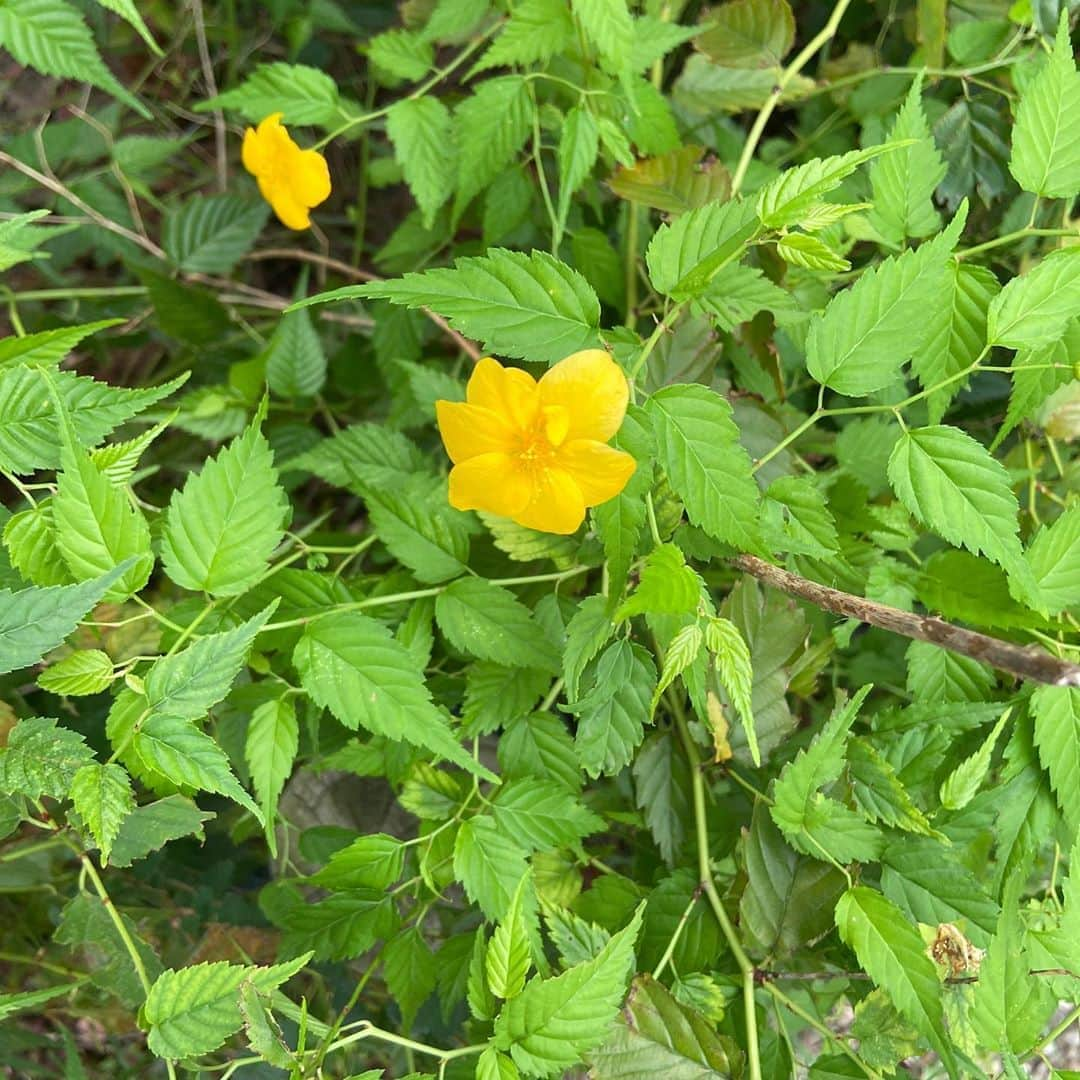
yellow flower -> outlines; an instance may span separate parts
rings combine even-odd
[[[331,193],[331,182],[326,159],[316,150],[301,150],[281,123],[282,112],[267,116],[256,128],[246,128],[242,148],[242,162],[247,171],[256,177],[261,194],[271,206],[281,222],[290,229],[300,230],[311,226],[309,210],[325,201]]]
[[[454,463],[449,479],[449,501],[456,509],[481,509],[542,532],[572,534],[584,520],[586,508],[608,501],[623,489],[636,469],[633,456],[606,445],[621,425],[629,399],[626,375],[606,352],[594,349],[577,352],[551,367],[538,381],[521,369],[505,368],[492,358],[480,359],[467,385],[467,403],[436,401],[438,425],[449,456]]]

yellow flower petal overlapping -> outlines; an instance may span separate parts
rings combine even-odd
[[[300,149],[281,122],[282,112],[267,116],[256,128],[246,128],[242,148],[242,164],[256,179],[261,193],[282,223],[290,229],[301,230],[310,227],[310,210],[325,201],[331,193],[331,182],[326,159],[317,151]]]
[[[483,510],[540,531],[569,535],[581,525],[587,508],[604,503],[622,491],[636,468],[633,456],[606,445],[621,426],[630,392],[625,374],[605,351],[594,349],[575,353],[551,367],[538,381],[522,369],[506,368],[490,357],[479,360],[469,381],[465,403],[441,400],[436,403],[438,424],[446,449],[454,465],[449,478],[449,499],[454,508]]]

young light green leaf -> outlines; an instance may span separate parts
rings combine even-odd
[[[959,1076],[952,1046],[945,1031],[940,989],[935,969],[920,935],[895,906],[881,894],[863,886],[855,886],[842,896],[836,907],[836,923],[841,937],[854,951],[859,961],[876,984],[886,991],[896,1008],[929,1040],[953,1079]]]
[[[755,765],[760,765],[760,756],[751,699],[753,683],[753,673],[749,648],[738,628],[730,620],[720,617],[711,617],[705,625],[705,644],[714,657],[714,661],[719,681],[738,711],[743,724],[750,753]]]
[[[267,1063],[278,1068],[287,1069],[296,1065],[296,1059],[285,1043],[284,1036],[268,1003],[249,980],[240,985],[239,1004],[248,1045]]]
[[[291,698],[284,697],[261,703],[252,714],[245,742],[245,759],[248,765],[252,784],[263,812],[267,827],[267,837],[272,855],[276,853],[275,829],[278,798],[292,770],[298,749],[299,733],[295,707]]]
[[[201,472],[189,478],[183,489],[174,493],[167,512],[162,547],[162,561],[167,574],[177,584],[192,591],[206,591],[215,596],[236,596],[248,590],[265,571],[270,555],[281,539],[289,512],[287,497],[278,482],[271,449],[255,420],[245,432],[204,465]]]
[[[79,650],[68,655],[46,669],[38,678],[38,685],[43,689],[62,696],[81,696],[97,694],[107,688],[115,677],[113,662],[107,654],[100,650]]]
[[[418,98],[407,98],[397,102],[387,113],[386,129],[406,181],[421,211],[423,226],[429,229],[433,226],[436,214],[453,192],[456,166],[456,152],[453,120],[447,107],[436,97],[425,96]]]
[[[164,55],[151,33],[135,5],[134,0],[95,0],[99,5],[118,14],[128,22],[136,31],[155,55],[160,56]]]
[[[1024,275],[1013,278],[991,303],[988,314],[987,343],[1018,349],[1051,345],[1063,337],[1080,304],[1080,248],[1070,247],[1050,254]]]
[[[574,24],[565,0],[524,0],[515,5],[509,18],[481,60],[472,70],[472,74],[489,68],[502,66],[542,64],[564,49],[574,34]]]
[[[633,21],[627,8],[626,0],[571,0],[571,7],[588,40],[596,52],[604,66],[614,73],[623,69],[630,57],[634,35]]]
[[[508,1000],[515,997],[522,991],[531,963],[531,947],[524,912],[525,897],[531,888],[531,877],[527,875],[522,878],[515,891],[505,918],[500,921],[488,945],[485,960],[486,983],[496,997]]]
[[[512,1058],[499,1052],[493,1046],[487,1046],[477,1059],[476,1072],[476,1080],[519,1080],[520,1074]]]
[[[1030,705],[1034,720],[1034,739],[1042,765],[1048,774],[1062,814],[1074,833],[1080,826],[1080,689],[1065,687],[1042,686],[1031,696]]]
[[[1021,94],[1012,135],[1012,149],[1009,168],[1021,187],[1040,196],[1052,198],[1072,198],[1080,193],[1080,76],[1077,72],[1070,36],[1068,12],[1062,9],[1052,54]]]
[[[1061,612],[1080,603],[1080,507],[1074,507],[1067,510],[1055,521],[1038,532],[1025,554],[1038,586],[1040,601],[1052,612]]]
[[[996,743],[1010,715],[1010,710],[1006,709],[990,733],[976,752],[960,763],[941,784],[940,793],[940,800],[943,807],[949,810],[959,810],[968,804],[974,797],[987,775]]]
[[[416,82],[423,78],[433,66],[434,50],[431,41],[424,36],[411,30],[394,28],[370,38],[364,48],[382,83],[392,85],[400,81]]]
[[[680,614],[693,612],[701,601],[702,586],[697,574],[686,564],[684,555],[676,545],[668,543],[655,548],[648,556],[642,569],[637,588],[615,613],[614,620],[621,621],[642,614]]]
[[[849,270],[851,265],[847,259],[838,254],[821,240],[814,236],[792,232],[784,235],[777,241],[777,254],[788,264],[811,270],[831,272],[843,272]]]
[[[698,658],[705,640],[705,633],[697,622],[684,626],[672,639],[664,656],[663,666],[650,706],[650,712],[654,714],[661,696],[677,677],[689,668]]]
[[[906,686],[913,699],[920,701],[966,701],[977,702],[986,700],[996,681],[992,670],[973,658],[943,649],[929,642],[912,641],[907,650],[906,655],[908,669]]]
[[[444,757],[472,772],[493,780],[493,775],[466,753],[456,740],[443,713],[435,707],[421,673],[415,667],[409,653],[382,624],[357,612],[340,612],[309,623],[295,650],[293,659],[305,688],[317,705],[328,709],[351,731],[360,727],[393,740],[404,740]]]
[[[493,1045],[502,1050],[508,1050],[519,1069],[527,1076],[545,1076],[577,1064],[585,1054],[602,1042],[627,988],[634,957],[634,945],[640,928],[644,906],[640,905],[627,925],[610,939],[596,957],[574,966],[551,980],[534,976],[518,996],[505,1003],[496,1020]]]
[[[99,331],[123,323],[123,319],[105,319],[94,322],[67,327],[61,327],[21,336],[13,336],[0,339],[0,367],[17,363],[38,366],[50,366],[61,360],[83,340]]]
[[[123,821],[135,809],[135,799],[128,773],[118,764],[99,764],[95,762],[83,766],[73,776],[70,793],[76,810],[92,834],[100,849],[103,862],[107,862]]]
[[[664,388],[651,396],[646,407],[652,419],[657,441],[658,459],[685,505],[689,519],[714,538],[744,550],[757,551],[761,548],[758,523],[758,489],[752,475],[749,457],[741,445],[729,402],[713,391],[699,385],[684,385]]]

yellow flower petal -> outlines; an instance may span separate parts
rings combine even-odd
[[[308,207],[316,207],[326,200],[331,193],[331,181],[327,163],[322,154],[314,150],[301,150],[297,148],[292,157],[290,168],[290,180],[293,193],[298,202]]]
[[[530,503],[534,493],[532,476],[518,467],[514,458],[504,453],[489,453],[474,457],[454,466],[449,475],[449,503],[458,510],[483,510],[503,517],[514,518]]]
[[[539,401],[536,381],[526,372],[517,368],[506,368],[490,357],[484,357],[476,364],[467,386],[467,399],[469,403],[485,407],[506,418],[508,422],[519,430],[530,429],[535,422],[539,408]]]
[[[568,439],[589,439],[606,443],[621,426],[629,399],[629,390],[626,376],[611,356],[602,350],[592,349],[575,353],[556,364],[543,375],[539,382],[539,396],[543,405],[561,405],[567,409],[569,416]]]
[[[310,225],[309,210],[324,201],[331,192],[329,172],[325,159],[316,150],[301,150],[281,123],[281,112],[266,117],[256,128],[246,129],[242,149],[242,160],[246,169],[256,177],[261,194],[270,204],[283,224],[298,231]]]
[[[307,208],[296,200],[287,186],[281,186],[261,176],[258,180],[259,191],[271,206],[279,220],[288,228],[295,230],[302,230],[310,227],[310,216]]]
[[[577,530],[584,519],[586,506],[582,494],[574,479],[570,474],[559,468],[550,468],[536,474],[532,498],[525,508],[512,516],[521,525],[544,532],[569,535]]]
[[[472,404],[440,400],[435,402],[438,427],[448,454],[453,462],[459,463],[474,457],[494,453],[509,453],[518,447],[514,431],[502,416],[488,408]]]
[[[570,441],[557,450],[555,458],[558,467],[571,475],[582,494],[586,506],[595,506],[607,501],[621,492],[626,485],[636,469],[636,460],[630,455],[598,441],[579,439]]]

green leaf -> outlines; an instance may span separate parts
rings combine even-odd
[[[527,716],[522,716],[509,725],[500,738],[498,746],[499,763],[508,780],[526,776],[553,780],[574,793],[581,789],[581,768],[572,739],[561,721],[548,713],[535,713]]]
[[[1080,508],[1075,507],[1065,511],[1056,521],[1038,532],[1025,554],[1038,586],[1038,593],[1041,603],[1054,614],[1080,604]]]
[[[994,1050],[1011,1050],[1024,1055],[1037,1041],[1058,1002],[1047,981],[1029,974],[1032,967],[1024,941],[1024,931],[1019,908],[1026,875],[1014,874],[1007,884],[1002,899],[1002,908],[996,931],[979,968],[979,977],[973,993],[970,1021],[983,1047]]]
[[[477,24],[489,11],[489,0],[437,0],[423,30],[425,40],[453,42],[477,28]]]
[[[157,713],[185,720],[202,718],[213,705],[224,699],[243,665],[253,642],[276,608],[277,600],[240,626],[226,631],[202,636],[184,650],[157,659],[143,677],[147,704]]]
[[[383,833],[378,833],[361,837],[334,853],[327,864],[310,879],[313,884],[333,890],[355,889],[386,890],[400,879],[404,862],[405,848],[400,840]]]
[[[874,197],[869,221],[879,234],[897,247],[909,238],[922,238],[939,231],[941,220],[933,201],[934,191],[947,172],[947,167],[934,144],[922,105],[922,78],[916,78],[889,133],[888,144],[907,143],[873,162],[870,173]]]
[[[203,840],[203,823],[214,818],[214,814],[201,811],[191,800],[180,795],[170,795],[158,801],[136,807],[122,822],[113,844],[110,861],[113,866],[126,867],[163,846],[171,840],[193,835]]]
[[[1068,687],[1040,686],[1031,697],[1030,705],[1034,721],[1034,739],[1042,765],[1047,772],[1059,806],[1071,832],[1075,834],[1080,827],[1080,690]]]
[[[71,983],[24,992],[6,993],[0,993],[0,1022],[19,1011],[41,1005],[63,994],[72,992],[78,989],[82,984],[81,979]]]
[[[253,247],[268,217],[269,205],[263,199],[250,199],[230,193],[209,196],[195,195],[166,215],[164,223],[163,247],[177,269],[190,273],[228,274]]]
[[[843,272],[849,270],[851,265],[847,259],[837,254],[832,248],[816,237],[802,233],[787,233],[777,241],[777,253],[787,264],[811,270],[833,272]]]
[[[646,559],[641,572],[638,585],[630,597],[615,611],[614,620],[619,621],[643,614],[681,614],[694,612],[701,601],[702,586],[697,574],[686,564],[684,555],[676,545],[669,543],[655,548]]]
[[[599,151],[599,131],[596,119],[590,110],[579,103],[567,113],[564,121],[559,144],[559,187],[558,220],[564,226],[569,210],[571,197],[581,186],[593,170]]]
[[[586,37],[604,66],[614,72],[622,70],[626,64],[633,45],[634,35],[633,21],[627,8],[626,0],[571,0],[571,8]]]
[[[580,764],[590,776],[613,775],[629,764],[644,735],[644,724],[651,719],[649,708],[656,680],[651,654],[622,638],[608,647],[597,661],[593,686],[586,694],[568,707],[579,716],[575,745]]]
[[[105,593],[105,599],[124,600],[141,589],[148,580],[154,564],[149,527],[142,513],[125,491],[110,482],[81,448],[68,441],[61,453],[62,470],[57,477],[57,490],[52,503],[57,546],[74,578],[79,581],[92,580],[124,563],[128,568]]]
[[[0,370],[0,468],[18,474],[28,474],[40,469],[59,468],[62,443],[52,396],[44,391],[41,372],[30,367],[17,366]],[[56,371],[51,377],[79,442],[84,447],[94,447],[115,428],[174,392],[184,383],[186,375],[160,386],[134,390],[111,387],[94,379],[77,376],[69,371]]]
[[[137,9],[133,0],[95,0],[100,6],[118,14],[132,26],[152,51],[158,56],[164,55],[161,49],[153,37]]]
[[[320,338],[313,325],[308,311],[304,309],[283,314],[264,353],[267,385],[274,394],[286,399],[309,398],[319,393],[326,380],[327,360]]]
[[[7,589],[0,590],[0,674],[17,670],[38,662],[45,654],[62,643],[84,617],[99,603],[110,587],[129,567],[122,564],[95,580],[73,585],[52,586],[44,588],[30,587],[14,592]]]
[[[174,1060],[209,1053],[221,1046],[243,1023],[239,1002],[240,986],[247,981],[262,993],[269,993],[302,969],[311,958],[310,953],[289,962],[268,967],[242,966],[219,961],[163,972],[154,982],[142,1010],[143,1021],[148,1027],[148,1046],[158,1056]]]
[[[426,749],[488,779],[494,779],[490,771],[479,765],[457,742],[443,713],[435,707],[421,672],[417,670],[407,649],[380,623],[357,612],[341,612],[310,622],[296,647],[293,659],[304,687],[318,706],[329,709],[350,730],[363,729],[396,741],[403,740]]]
[[[91,461],[106,478],[115,486],[122,487],[129,484],[143,454],[153,441],[167,429],[176,415],[175,411],[170,417],[130,439],[105,445],[90,452]]]
[[[563,50],[573,36],[574,26],[565,0],[523,0],[514,7],[511,15],[473,72],[501,66],[542,64]]]
[[[522,992],[531,963],[531,947],[523,909],[524,897],[532,882],[527,874],[521,880],[516,889],[505,918],[501,920],[488,945],[485,960],[486,981],[492,993],[499,998],[510,999]]]
[[[1001,197],[1011,186],[1005,165],[1008,158],[1011,126],[1008,114],[1003,114],[991,96],[982,96],[958,99],[934,124],[935,140],[948,164],[948,172],[939,189],[941,196],[951,208],[964,198],[973,198],[977,194],[986,206]]]
[[[80,12],[62,0],[19,0],[17,4],[6,4],[0,8],[0,45],[8,50],[18,63],[32,68],[44,75],[78,80],[102,89],[133,109],[146,119],[150,119],[150,114],[142,104],[120,84],[105,65]]]
[[[1069,322],[1075,317],[1080,298],[1080,249],[1071,247],[1050,254],[1024,275],[1013,278],[996,297],[989,308],[987,338],[988,343],[1019,349],[1053,344],[1064,336]]]
[[[1040,196],[1052,198],[1072,198],[1080,193],[1080,76],[1077,72],[1070,36],[1068,11],[1063,7],[1053,50],[1049,59],[1022,92],[1012,135],[1012,151],[1009,168],[1021,187]]]
[[[544,671],[509,667],[483,662],[471,664],[466,673],[465,697],[462,709],[462,724],[465,735],[489,734],[497,729],[506,727],[519,718],[527,715],[550,684],[550,675]]]
[[[715,63],[730,67],[767,68],[778,66],[794,44],[795,22],[788,0],[730,0],[709,11],[709,26],[697,39],[696,46]]]
[[[275,850],[274,832],[278,799],[291,773],[298,750],[299,732],[295,707],[291,698],[283,697],[261,703],[252,713],[245,741],[245,757],[254,789],[267,825],[267,833],[272,855]]]
[[[752,475],[749,457],[739,442],[739,434],[728,402],[713,391],[698,385],[666,387],[651,396],[646,407],[652,419],[657,441],[657,455],[676,492],[683,501],[690,521],[718,540],[729,543],[741,550],[757,551],[761,548],[758,523],[758,489]]]
[[[559,567],[572,565],[574,556],[579,549],[579,541],[572,535],[561,535],[542,532],[522,526],[509,519],[479,511],[478,515],[491,534],[494,545],[515,561],[530,562],[542,559],[552,559]]]
[[[926,835],[935,834],[927,818],[915,803],[885,756],[868,740],[856,738],[849,742],[847,751],[849,772],[853,795],[857,804],[870,820],[908,831]]]
[[[452,216],[456,221],[475,196],[490,185],[516,158],[532,129],[534,107],[525,79],[520,76],[505,76],[486,80],[454,110],[454,127],[458,149],[456,194]]]
[[[608,614],[608,605],[601,596],[592,596],[582,600],[567,626],[562,668],[566,684],[568,700],[573,701],[578,698],[581,677],[590,661],[594,659],[610,638],[615,628]]]
[[[1003,568],[1028,593],[1034,589],[1019,539],[1018,506],[1007,471],[980,443],[958,428],[943,425],[906,430],[895,445],[888,461],[888,477],[900,501],[919,520],[951,544],[963,547],[977,555],[984,554]]]
[[[634,960],[633,948],[641,925],[643,907],[639,905],[628,925],[612,936],[596,957],[574,966],[551,980],[536,976],[528,982],[520,995],[505,1003],[496,1020],[493,1045],[502,1050],[508,1050],[520,1070],[527,1076],[543,1076],[575,1066],[584,1055],[602,1042],[624,996]]]
[[[491,1046],[487,1046],[477,1059],[476,1072],[476,1080],[519,1080],[520,1074],[512,1059],[496,1050]]]
[[[584,837],[602,830],[604,826],[603,819],[585,808],[566,787],[556,782],[530,778],[504,783],[492,803],[492,814],[497,825],[509,839],[531,850],[543,851],[575,845]]]
[[[731,177],[727,169],[719,162],[701,162],[705,150],[699,145],[689,144],[655,157],[640,159],[630,168],[619,168],[607,182],[610,189],[621,198],[676,215],[712,204],[718,206],[727,201],[730,194]]]
[[[439,627],[454,647],[480,659],[511,667],[529,667],[555,672],[559,670],[559,656],[547,635],[528,609],[508,590],[482,578],[462,577],[450,584],[436,599],[435,614]]]
[[[953,259],[948,265],[944,294],[947,299],[939,298],[928,316],[931,328],[924,344],[912,357],[911,368],[925,391],[959,375],[974,363],[982,351],[986,340],[987,318],[990,305],[1000,290],[1000,286],[992,271],[987,268]],[[929,422],[938,423],[955,395],[963,389],[968,380],[956,379],[928,395]]]
[[[13,794],[18,793],[34,800],[44,796],[60,799],[68,797],[74,778],[83,767],[92,763],[94,756],[81,734],[58,726],[54,718],[33,717],[18,721],[8,734],[6,746],[0,750],[0,790]]]
[[[289,909],[282,921],[286,932],[282,948],[292,955],[310,949],[318,961],[335,961],[350,959],[368,951],[378,939],[388,938],[397,930],[398,921],[393,902],[385,893],[368,890],[339,891],[316,903],[300,903]]]
[[[1006,709],[978,750],[956,766],[946,779],[942,782],[939,795],[942,806],[948,810],[958,810],[969,804],[981,786],[988,773],[994,748],[1009,716],[1009,710]]]
[[[881,856],[881,889],[888,898],[915,920],[931,926],[946,922],[960,924],[975,945],[984,946],[994,931],[1000,909],[975,876],[959,859],[951,848],[932,838],[908,836],[888,843]]]
[[[433,482],[426,476],[409,477],[392,490],[361,484],[374,528],[391,553],[412,571],[417,580],[425,584],[441,582],[465,573],[469,552],[469,537],[465,517],[448,505],[443,481]]]
[[[162,562],[167,574],[176,584],[193,591],[206,591],[215,596],[236,596],[248,590],[266,570],[270,556],[282,538],[289,511],[288,500],[278,482],[271,449],[255,420],[245,432],[204,465],[201,472],[188,478],[183,489],[173,494],[166,516],[162,547]]]
[[[146,768],[176,783],[225,795],[248,810],[263,824],[262,813],[235,777],[225,754],[214,740],[203,733],[189,721],[173,716],[152,715],[144,721],[133,737],[134,750]]]
[[[662,693],[670,686],[674,679],[688,670],[699,658],[705,639],[704,630],[696,623],[690,623],[677,632],[668,644],[664,657],[662,670],[654,692],[649,711],[654,714]]]
[[[11,516],[4,525],[3,538],[11,564],[24,580],[41,587],[70,584],[73,580],[56,543],[56,535],[51,497],[46,497],[33,506]]]
[[[382,298],[409,308],[426,306],[443,316],[463,335],[482,342],[485,350],[509,357],[525,357],[537,361],[555,362],[570,353],[598,345],[599,303],[593,290],[579,273],[541,250],[525,254],[492,247],[484,257],[458,258],[452,268],[439,268],[420,273],[409,273],[398,279],[346,287],[308,302],[350,297]]]
[[[388,111],[385,128],[394,148],[395,158],[400,165],[406,181],[421,211],[421,219],[425,228],[432,229],[437,213],[453,192],[456,168],[456,155],[453,120],[449,111],[439,99],[431,96],[400,100]]]
[[[81,650],[70,654],[48,668],[38,677],[38,685],[43,689],[62,696],[85,696],[99,693],[110,685],[115,677],[113,662],[107,654],[100,650]]]
[[[387,943],[382,953],[383,976],[389,991],[400,1007],[404,1029],[411,1030],[418,1009],[435,989],[436,979],[435,959],[420,932],[415,926],[400,932]]]
[[[1061,340],[1039,347],[1020,349],[1013,358],[1012,371],[1012,390],[1004,422],[1000,426],[991,445],[994,450],[1023,420],[1030,418],[1037,423],[1044,405],[1058,389],[1069,383],[1073,377],[1072,357],[1080,346],[1080,319],[1073,318],[1068,322]]]
[[[100,331],[124,323],[123,319],[105,319],[93,322],[0,339],[0,367],[15,363],[39,366],[50,366],[61,360],[86,338]]]
[[[907,650],[906,655],[908,669],[906,686],[913,699],[920,701],[985,701],[996,682],[993,671],[975,659],[946,650],[929,642],[912,641]]]
[[[952,1047],[945,1032],[940,989],[935,969],[920,935],[893,904],[879,893],[864,886],[856,886],[845,893],[837,904],[835,916],[841,938],[853,949],[860,963],[877,985],[886,991],[898,1011],[924,1035],[940,1056],[951,1078],[959,1075]]]
[[[686,759],[671,732],[656,732],[647,737],[633,763],[633,773],[635,784],[635,802],[644,815],[645,821],[666,863],[673,867],[683,844],[688,823],[692,820],[690,801],[690,776]]]
[[[810,478],[783,476],[775,480],[766,490],[762,510],[762,524],[765,542],[770,548],[822,558],[835,554],[839,549],[839,540],[834,520],[821,489]]]
[[[296,1060],[286,1044],[281,1029],[268,1004],[249,980],[241,984],[239,1004],[243,1019],[245,1034],[248,1044],[255,1053],[269,1064],[286,1069],[296,1065]]]
[[[736,708],[743,723],[748,748],[755,766],[760,765],[760,755],[752,706],[752,691],[754,676],[749,648],[737,626],[726,618],[711,617],[706,624],[705,633],[706,648],[713,654],[716,672],[721,685]]]
[[[624,1008],[602,1044],[587,1054],[592,1074],[599,1080],[644,1080],[648,1077],[695,1078],[699,1080],[723,1080],[740,1075],[742,1056],[733,1043],[716,1031],[715,1026],[696,1010],[677,1001],[665,987],[646,974],[634,979]]]
[[[75,809],[83,820],[100,848],[103,862],[107,862],[123,821],[136,806],[129,776],[120,765],[91,763],[80,768],[73,778],[70,793]]]
[[[836,188],[862,164],[882,154],[897,149],[894,145],[884,144],[823,159],[817,158],[784,172],[760,190],[756,200],[756,213],[763,227],[770,230],[777,230],[797,223],[821,200],[822,196]]]
[[[330,129],[337,127],[350,114],[341,106],[337,87],[331,77],[319,69],[304,65],[276,62],[258,65],[250,76],[240,85],[204,102],[196,104],[195,111],[201,113],[220,109],[237,111],[250,122],[257,123],[272,113],[280,111],[285,125],[315,125]]]
[[[490,921],[504,920],[510,908],[515,890],[529,871],[524,850],[500,831],[490,817],[476,816],[464,822],[458,832],[454,845],[453,868],[455,878],[461,882],[470,900],[477,905]]]
[[[416,82],[423,78],[433,66],[434,52],[431,42],[418,33],[404,29],[392,29],[371,38],[363,48],[384,84],[392,85],[399,81]]]
[[[940,299],[947,286],[949,255],[955,240],[947,231],[919,248],[885,260],[863,273],[852,287],[835,295],[824,311],[811,322],[807,343],[807,370],[819,382],[840,393],[851,396],[863,396],[894,383],[906,361],[923,346],[932,326],[924,316]]]

